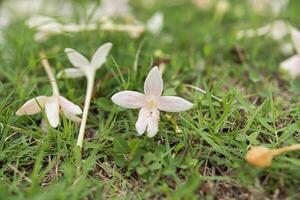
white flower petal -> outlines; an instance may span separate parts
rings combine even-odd
[[[80,123],[81,122],[81,118],[76,116],[77,115],[75,115],[71,113],[69,113],[65,111],[63,111],[64,116],[68,119],[75,122]]]
[[[66,53],[68,57],[70,62],[76,67],[81,68],[85,67],[90,66],[90,64],[86,57],[84,57],[84,56],[73,49],[69,48],[66,48],[65,50],[65,54]]]
[[[291,34],[294,46],[298,54],[300,54],[300,33],[297,29],[293,28],[291,28]]]
[[[149,110],[145,108],[141,108],[139,112],[138,120],[137,121],[135,125],[137,131],[139,135],[141,135],[145,132],[148,122],[148,117],[150,113],[150,111]]]
[[[160,12],[155,13],[148,21],[147,24],[147,29],[153,34],[159,34],[161,31],[163,27],[163,21],[164,17],[162,13]]]
[[[161,96],[163,89],[163,82],[160,71],[159,70],[157,66],[155,67],[153,67],[151,71],[149,73],[145,81],[144,86],[144,91],[145,95]]]
[[[59,72],[57,76],[59,77],[57,78],[60,78],[64,76],[64,77],[69,78],[76,78],[81,77],[85,75],[83,71],[83,70],[75,68],[69,68],[65,69]]]
[[[147,135],[149,138],[153,137],[157,134],[158,130],[159,116],[159,111],[157,110],[152,110],[151,115],[153,116],[149,117],[148,118],[148,122],[147,131]]]
[[[193,104],[186,100],[182,98],[174,96],[163,96],[159,98],[158,105],[157,104],[158,109],[163,111],[170,112],[179,112],[189,110],[191,107],[192,109]]]
[[[47,101],[48,97],[44,96],[41,96],[34,98],[27,101],[16,113],[16,115],[20,116],[23,115],[30,115],[35,114],[41,111],[41,110],[44,106],[46,101]]]
[[[59,122],[59,106],[57,98],[53,98],[45,103],[45,112],[48,120],[51,126],[51,127],[56,128],[58,126]]]
[[[92,66],[96,69],[100,68],[106,61],[107,57],[108,54],[112,47],[112,43],[106,43],[104,44],[100,47],[99,47],[93,56],[91,62],[91,66]]]
[[[292,77],[294,78],[300,75],[300,55],[297,55],[293,56],[286,60],[281,63],[280,66],[282,69],[287,71],[291,76]]]
[[[67,99],[62,96],[60,96],[59,99],[59,104],[63,112],[71,113],[72,114],[77,115],[82,114],[82,111],[80,107]]]
[[[122,91],[113,95],[112,98],[111,98],[114,103],[120,106],[125,108],[129,108],[133,109],[140,108],[144,105],[145,98],[144,94],[138,92],[132,91]]]

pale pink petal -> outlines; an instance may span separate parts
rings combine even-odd
[[[60,96],[59,99],[59,104],[63,112],[66,112],[76,115],[82,114],[82,111],[80,107],[67,99],[62,96]]]
[[[71,78],[76,78],[84,76],[84,74],[82,70],[81,69],[73,68],[67,68],[69,69],[65,69],[59,72],[57,76],[60,78],[62,77]]]
[[[45,112],[48,120],[51,126],[51,127],[56,128],[58,126],[59,122],[59,107],[58,100],[55,98],[51,99],[51,100],[46,102],[45,105]]]
[[[112,43],[105,43],[105,44],[99,47],[93,56],[91,62],[91,66],[92,66],[97,69],[99,68],[106,62],[107,56],[112,47]]]
[[[153,67],[151,71],[149,73],[145,81],[144,86],[144,91],[145,95],[161,96],[163,89],[163,80],[160,72],[157,66],[155,67]]]
[[[80,68],[89,66],[90,64],[86,57],[84,57],[84,56],[73,49],[69,48],[67,48],[66,47],[65,52],[67,55],[69,59],[69,60],[75,67]]]
[[[192,109],[193,104],[186,100],[182,98],[174,96],[163,96],[159,98],[158,105],[157,104],[158,109],[163,111],[170,112],[179,112],[189,110],[191,107]]]
[[[47,101],[48,97],[44,96],[41,96],[34,98],[27,101],[16,113],[16,115],[20,116],[23,115],[30,115],[35,114],[41,111],[41,110],[44,106],[46,101]]]
[[[139,135],[141,135],[145,132],[148,122],[148,116],[150,115],[150,111],[149,110],[145,108],[141,108],[139,112],[138,120],[137,121],[135,125],[137,131]]]
[[[295,28],[291,28],[291,33],[294,46],[298,54],[300,54],[300,32],[296,29]]]
[[[144,94],[138,92],[132,91],[122,91],[113,95],[112,98],[111,98],[114,103],[120,106],[125,108],[129,108],[133,109],[140,108],[144,105],[145,99],[145,98]]]
[[[282,69],[287,71],[291,76],[292,77],[294,78],[300,75],[300,55],[297,55],[293,56],[286,60],[281,63],[280,66]]]
[[[150,116],[149,118],[148,116],[147,135],[149,138],[153,137],[157,134],[158,130],[159,116],[159,111],[157,110],[153,110],[150,112]]]

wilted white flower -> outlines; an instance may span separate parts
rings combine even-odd
[[[163,27],[164,17],[162,13],[160,12],[158,12],[154,14],[148,21],[146,26],[147,26],[148,31],[152,33],[153,34],[159,34],[161,31]]]
[[[94,23],[82,24],[69,23],[65,24],[59,22],[55,19],[51,17],[45,16],[34,16],[27,21],[27,25],[31,28],[35,28],[37,31],[34,36],[35,40],[40,42],[44,41],[50,37],[54,35],[66,33],[70,33],[86,31],[91,31],[99,29],[103,31],[113,31],[126,32],[133,36],[138,37],[143,33],[145,29],[143,24],[138,24],[134,25],[128,24],[115,24],[109,21],[106,21],[98,25]]]
[[[70,48],[66,48],[65,51],[68,57],[74,68],[69,68],[62,71],[58,76],[64,75],[69,78],[75,78],[79,77],[86,76],[87,80],[87,89],[86,94],[83,114],[79,134],[77,144],[82,149],[83,142],[86,123],[91,100],[95,77],[96,71],[106,62],[108,54],[112,47],[112,43],[105,43],[104,45],[100,46],[93,56],[90,63],[86,57],[74,50]]]
[[[255,29],[251,29],[238,31],[236,35],[237,39],[248,38],[260,36],[265,36],[265,35],[269,36],[275,40],[280,40],[289,34],[290,30],[289,28],[289,24],[281,20],[277,20],[269,24]]]
[[[45,109],[45,113],[50,124],[55,129],[59,124],[59,113],[61,113],[67,118],[71,120],[76,122],[80,122],[80,118],[76,116],[82,114],[81,108],[62,96],[60,96],[56,81],[53,75],[48,62],[45,58],[44,54],[41,54],[42,59],[42,63],[48,76],[52,86],[53,94],[52,96],[39,96],[27,101],[15,114],[19,116],[26,115],[32,115],[41,112],[42,109]]]
[[[148,137],[154,137],[158,131],[158,127],[160,110],[168,112],[179,112],[188,110],[192,108],[193,104],[186,100],[179,97],[173,96],[161,96],[163,91],[163,80],[159,71],[158,67],[154,67],[149,73],[145,81],[144,86],[144,94],[134,91],[122,91],[113,95],[111,100],[116,104],[125,108],[138,109],[140,108],[138,119],[136,123],[136,128],[139,135],[141,135],[147,130]]]
[[[290,76],[294,78],[300,75],[300,32],[294,28],[291,28],[291,35],[293,44],[297,54],[282,62],[280,65],[281,68],[286,71],[290,74]]]

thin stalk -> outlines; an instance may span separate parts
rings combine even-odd
[[[80,149],[82,148],[83,144],[84,137],[86,125],[89,109],[92,95],[94,83],[95,75],[95,71],[92,75],[87,77],[87,88],[85,100],[84,107],[80,129],[76,145],[80,147]]]
[[[143,33],[145,31],[144,26],[140,25],[136,25],[120,24],[104,23],[105,24],[101,25],[101,30],[108,31],[114,31],[127,32],[139,34]]]
[[[51,84],[52,90],[54,96],[58,96],[60,95],[59,92],[58,86],[56,81],[55,76],[54,76],[49,63],[47,59],[47,57],[44,51],[41,51],[40,54],[41,61],[42,65],[48,76],[49,80]]]
[[[272,150],[272,154],[275,156],[283,153],[291,151],[300,150],[300,144],[294,144],[296,145],[287,146],[289,147],[284,147],[277,149]]]

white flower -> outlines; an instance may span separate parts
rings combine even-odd
[[[45,113],[50,124],[55,129],[59,124],[59,113],[61,113],[67,118],[71,120],[80,123],[81,119],[75,115],[83,114],[81,108],[62,96],[60,96],[57,84],[54,76],[53,75],[48,62],[44,53],[45,52],[40,52],[40,56],[42,60],[42,64],[49,78],[52,87],[53,95],[51,96],[39,96],[28,101],[15,113],[19,116],[26,115],[32,115],[41,112],[42,109],[45,109]]]
[[[89,78],[95,74],[96,70],[100,68],[106,61],[107,56],[109,52],[112,47],[112,43],[107,43],[98,48],[98,49],[94,54],[91,60],[91,62],[84,56],[78,52],[73,49],[69,48],[66,48],[65,51],[68,57],[70,62],[72,63],[75,68],[70,68],[66,69],[59,73],[59,77],[63,75],[64,75],[68,78],[75,78],[79,77],[86,76]]]
[[[289,31],[289,25],[285,22],[281,20],[277,20],[273,22],[264,26],[254,29],[242,30],[237,32],[237,39],[247,38],[259,36],[264,36],[266,35],[270,37],[275,40],[280,40],[290,33],[290,29]]]
[[[297,54],[282,62],[280,65],[281,68],[286,71],[290,74],[292,78],[294,78],[300,75],[300,32],[297,30],[293,28],[291,28],[291,33],[292,41],[294,45],[295,51],[296,49]]]
[[[107,56],[112,47],[112,43],[105,43],[104,45],[100,46],[93,56],[90,63],[86,57],[74,50],[70,48],[66,48],[65,51],[68,57],[70,62],[73,64],[74,68],[65,69],[64,71],[60,72],[58,76],[64,75],[69,78],[75,78],[79,77],[86,76],[87,80],[87,89],[86,94],[83,114],[78,137],[77,144],[82,149],[86,124],[91,100],[94,83],[96,72],[107,60]]]
[[[194,105],[188,101],[176,96],[161,96],[163,91],[163,80],[159,71],[158,67],[154,67],[149,73],[145,81],[144,86],[144,94],[138,92],[132,91],[124,91],[117,93],[112,96],[112,101],[116,104],[122,107],[127,108],[136,109],[141,108],[139,114],[138,119],[136,123],[136,128],[139,135],[142,135],[147,129],[148,137],[154,137],[158,131],[159,111],[174,112],[179,112],[189,110]]]
[[[152,33],[153,34],[159,34],[161,31],[163,27],[164,16],[163,15],[161,12],[158,12],[154,14],[148,21],[146,26],[147,26],[148,31]]]
[[[54,95],[52,96],[39,96],[35,98],[28,100],[16,113],[16,115],[20,116],[25,115],[32,115],[41,112],[42,109],[45,109],[45,113],[50,124],[53,128],[56,128],[59,124],[59,114],[60,112],[67,118],[71,120],[76,122],[80,122],[81,120],[80,118],[76,116],[82,114],[82,112],[81,108],[62,96],[58,96]]]

